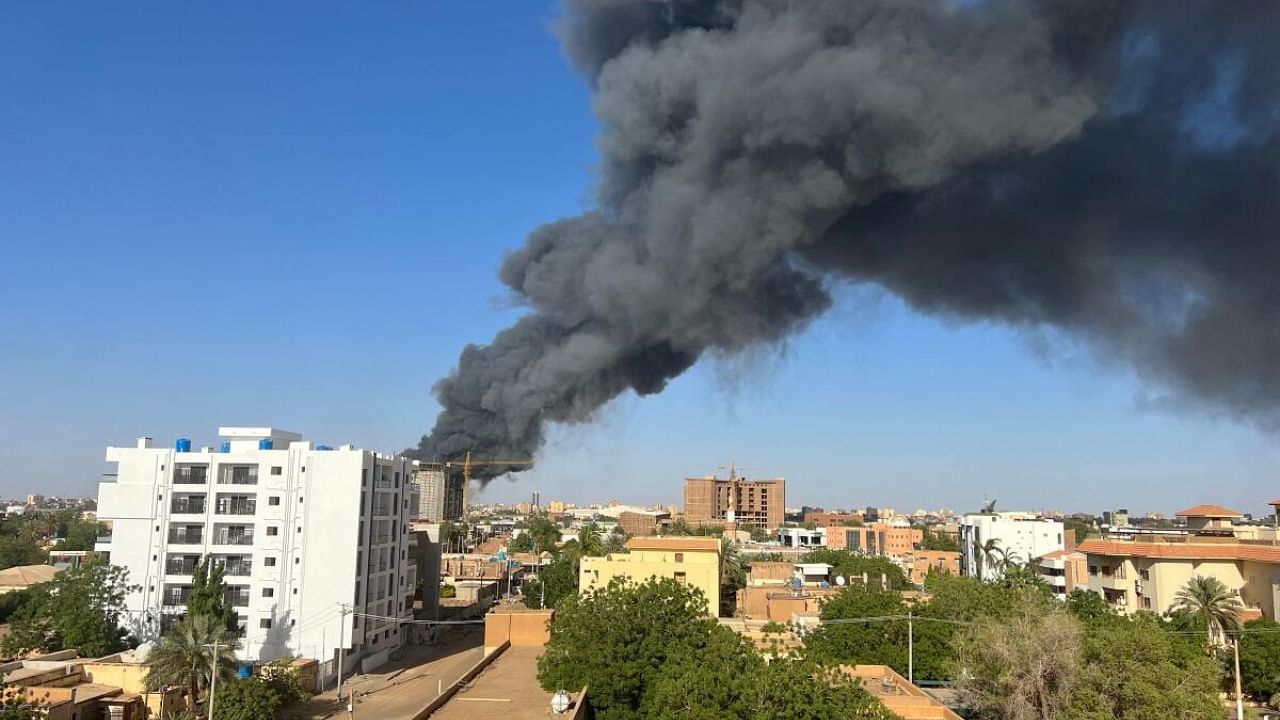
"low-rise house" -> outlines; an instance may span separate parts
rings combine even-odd
[[[701,537],[633,537],[625,543],[629,553],[607,555],[603,557],[585,557],[581,560],[579,578],[579,591],[584,592],[592,588],[606,586],[614,577],[622,577],[634,582],[643,582],[650,578],[672,578],[681,583],[692,585],[702,591],[708,602],[708,615],[718,615],[721,547],[720,539]]]

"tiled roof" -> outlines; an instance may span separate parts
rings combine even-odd
[[[634,550],[640,549],[671,550],[719,550],[721,546],[721,539],[709,537],[692,537],[681,536],[677,537],[633,537],[625,543],[628,548]]]
[[[1218,518],[1233,518],[1242,517],[1242,513],[1230,509],[1217,504],[1201,504],[1176,513],[1177,517]]]
[[[1182,543],[1157,543],[1116,541],[1089,539],[1080,544],[1077,549],[1087,554],[1117,557],[1137,557],[1194,560],[1241,560],[1280,564],[1280,546],[1203,543],[1188,542]]]
[[[29,565],[12,567],[0,571],[0,587],[21,588],[40,583],[51,581],[59,571],[54,567],[47,565]]]

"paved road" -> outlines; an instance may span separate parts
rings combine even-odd
[[[483,630],[479,627],[467,626],[452,630],[438,646],[407,646],[403,660],[388,663],[373,673],[353,676],[343,685],[343,695],[353,689],[357,698],[354,717],[381,720],[406,720],[412,717],[436,697],[439,686],[447,687],[458,679],[482,657]],[[283,717],[295,720],[322,720],[326,718],[346,718],[345,696],[340,704],[332,688],[303,705],[287,710]]]

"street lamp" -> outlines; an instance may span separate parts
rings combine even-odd
[[[562,714],[568,711],[572,704],[571,696],[564,690],[562,689],[557,691],[552,697],[550,702],[553,713],[558,714]]]

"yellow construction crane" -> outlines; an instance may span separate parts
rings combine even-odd
[[[451,461],[443,464],[448,468],[461,467],[463,471],[464,484],[463,486],[462,517],[464,521],[469,507],[469,501],[471,472],[473,467],[484,466],[532,466],[535,461],[531,459],[521,460],[472,460],[472,451],[467,451],[462,461]]]

